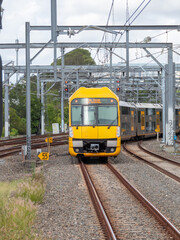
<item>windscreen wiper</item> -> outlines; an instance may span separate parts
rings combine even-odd
[[[116,117],[111,123],[108,127],[109,130],[110,128],[117,119],[119,117]]]

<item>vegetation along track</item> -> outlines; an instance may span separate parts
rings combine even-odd
[[[4,149],[0,149],[0,158],[18,153],[22,151],[22,145],[25,145],[26,143],[26,138],[24,137],[20,138],[15,138],[11,139],[3,140],[0,141],[0,147],[4,147],[2,148]],[[49,136],[50,135],[32,136],[31,147],[33,149],[35,149],[47,147],[47,143],[45,142],[45,138],[49,137],[53,137],[53,141],[50,145],[52,146],[63,145],[68,143],[68,135],[66,134],[56,134]],[[13,145],[12,147],[8,148],[3,148],[7,145]]]
[[[178,182],[180,182],[180,173],[179,169],[180,165],[179,163],[169,159],[163,157],[146,150],[142,147],[141,147],[139,143],[127,143],[123,146],[126,151],[138,159],[144,162],[154,168]]]
[[[118,200],[118,204],[119,205],[115,204],[115,210],[110,210],[112,206],[112,202],[115,201],[116,202],[119,196],[110,196],[110,200],[104,199],[101,189],[105,187],[99,186],[98,185],[100,181],[102,185],[107,185],[102,179],[99,181],[99,175],[107,180],[107,178],[104,167],[109,167],[111,174],[115,175],[115,178],[119,180],[133,195],[137,200],[141,202],[145,207],[160,223],[159,227],[151,229],[153,235],[156,230],[162,231],[163,238],[158,235],[157,239],[172,239],[166,232],[165,234],[162,225],[167,230],[174,239],[180,239],[180,234],[179,230],[162,215],[144,196],[123,177],[110,163],[100,165],[101,173],[97,173],[99,167],[95,164],[91,165],[84,165],[80,160],[80,164],[88,189],[91,197],[100,222],[105,233],[106,239],[133,239],[137,237],[142,237],[146,238],[144,234],[147,234],[141,232],[143,227],[143,231],[149,231],[143,226],[147,226],[147,221],[141,219],[138,227],[137,219],[137,215],[135,215],[135,223],[133,223],[133,216],[131,220],[131,216],[128,218],[128,214],[131,215],[132,211],[134,211],[132,205],[130,198],[122,202]],[[127,205],[127,208],[130,208],[130,213],[124,212],[124,208],[120,209],[123,205]],[[137,210],[138,207],[134,206],[135,211],[141,214],[145,210]],[[123,190],[117,194],[124,198]],[[109,194],[109,190],[104,190],[104,193]],[[152,227],[153,224],[150,223],[148,227]],[[94,170],[97,176],[94,178]],[[128,225],[130,233],[127,233]],[[114,190],[114,184],[111,189]],[[122,226],[126,226],[124,230]],[[112,180],[113,184],[116,181]],[[124,221],[123,217],[127,219]],[[112,211],[120,212],[116,213]],[[125,221],[130,221],[129,223]],[[120,214],[121,216],[117,216]]]

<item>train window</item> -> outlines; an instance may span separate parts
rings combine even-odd
[[[175,110],[176,114],[177,116],[178,114],[178,109]]]
[[[72,115],[72,124],[71,122],[72,126],[82,125],[82,110],[81,106],[72,106],[72,111],[71,109]]]
[[[124,132],[129,133],[130,131],[130,123],[126,122],[122,122],[124,123],[121,123],[121,130],[124,134]]]
[[[118,110],[116,106],[98,106],[98,125],[117,125],[118,123]]]
[[[150,116],[155,115],[155,109],[149,108],[147,108],[146,111],[146,115]]]
[[[162,111],[160,111],[160,122],[162,122]]]
[[[126,115],[128,115],[130,112],[130,108],[126,107],[122,107],[121,112],[121,114]]]
[[[84,121],[84,125],[96,125],[96,106],[83,106],[83,111]]]
[[[178,129],[178,120],[176,120],[176,129]]]
[[[141,113],[142,112],[138,111],[138,123],[142,122],[141,121]]]

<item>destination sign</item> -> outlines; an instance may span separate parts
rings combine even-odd
[[[113,105],[117,105],[117,100],[112,98],[76,98],[78,99],[74,99],[71,103],[73,105],[89,105],[94,104],[92,105],[99,104],[104,104]]]

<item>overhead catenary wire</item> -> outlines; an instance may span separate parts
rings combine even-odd
[[[124,25],[125,27],[127,23],[129,23],[128,26],[130,26],[137,18],[144,10],[149,4],[152,1],[150,0],[149,0],[136,16],[135,16],[131,22],[130,21],[134,15],[138,12],[138,10],[142,7],[146,0],[143,0],[141,3],[131,15],[126,21]],[[111,43],[115,43],[116,44],[113,46],[115,46],[112,50],[112,53],[114,53],[117,43],[119,43],[122,37],[125,32],[125,30],[120,30],[119,32],[120,36],[117,42],[116,43],[115,42],[117,37],[117,34],[115,37],[113,42]],[[109,21],[110,17],[110,15],[112,10],[113,4],[114,6],[114,1],[112,1],[112,3],[110,11],[108,16],[108,20],[106,25],[106,27]],[[100,46],[97,50],[95,55],[93,59],[95,59],[98,54],[101,47],[101,43]],[[105,34],[104,32],[101,42],[103,42]]]

